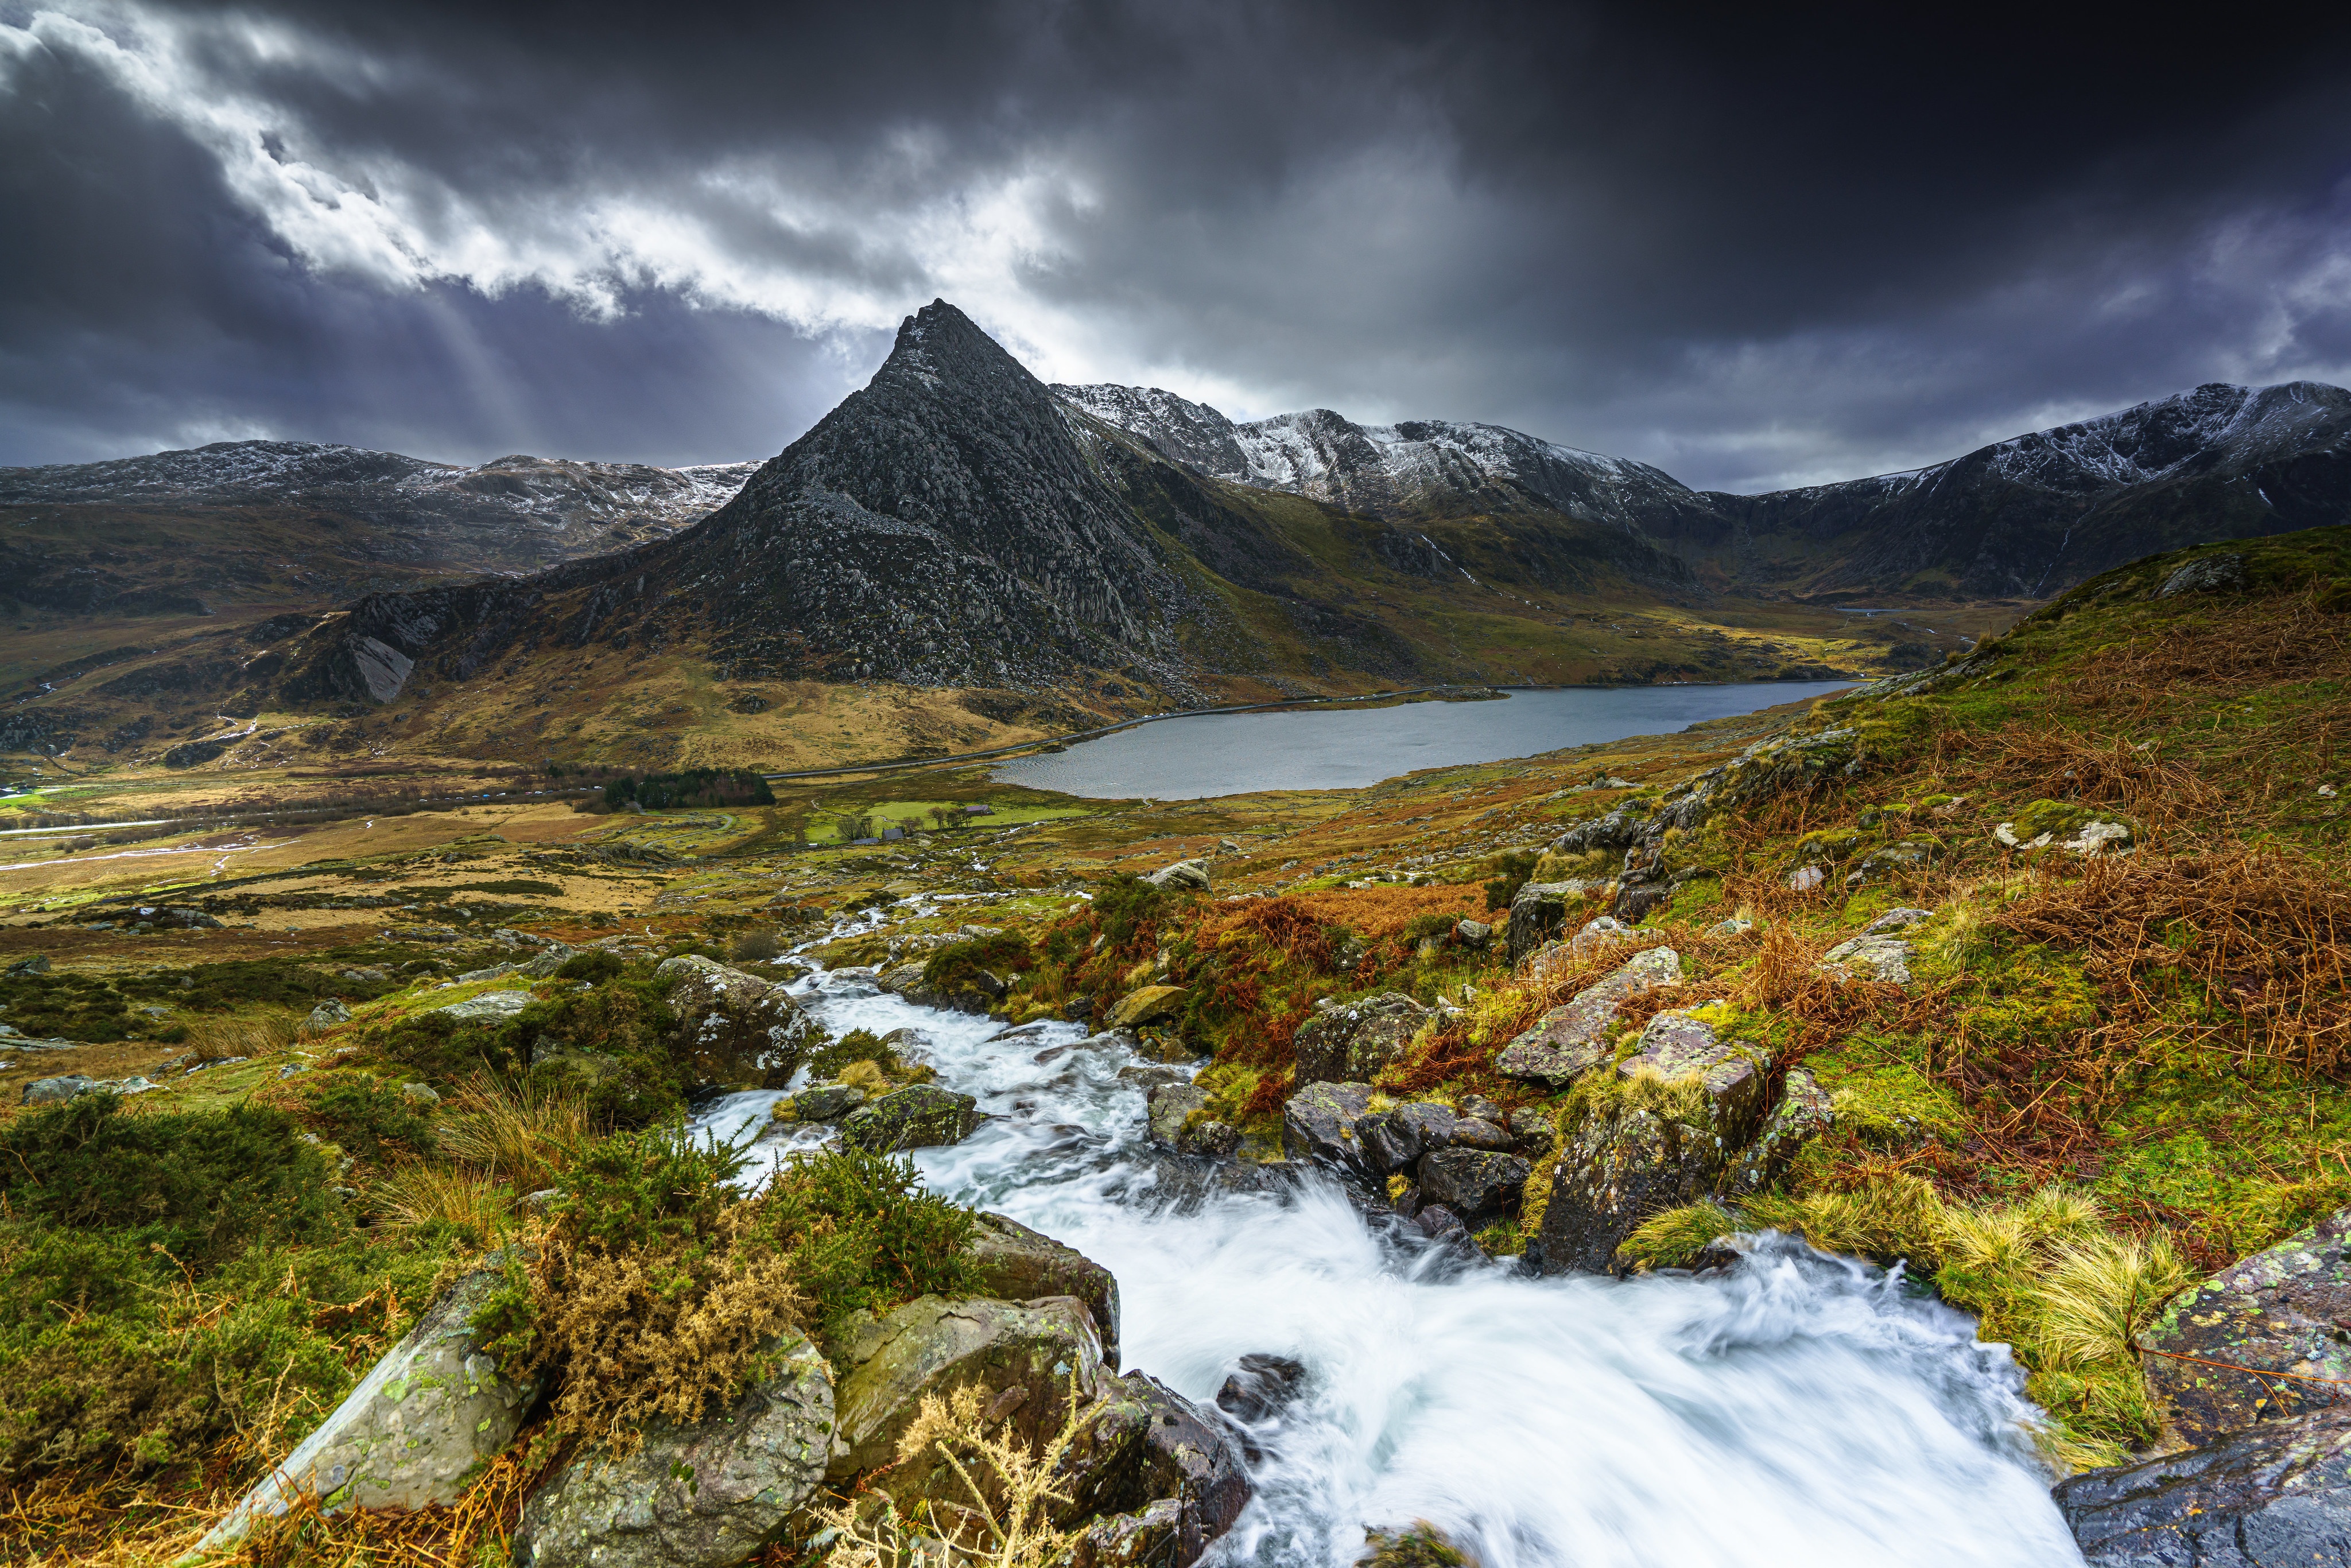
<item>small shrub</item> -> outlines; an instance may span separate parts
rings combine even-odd
[[[777,930],[771,926],[758,926],[747,931],[737,936],[729,948],[728,956],[735,962],[763,962],[780,956],[785,949]]]
[[[399,1157],[419,1157],[432,1153],[435,1146],[434,1130],[396,1087],[368,1078],[340,1076],[319,1084],[306,1098],[305,1115],[316,1130],[353,1157],[373,1166]]]
[[[558,978],[598,984],[617,977],[626,967],[617,955],[598,948],[573,953],[555,970]]]
[[[883,1040],[867,1030],[855,1030],[814,1050],[807,1060],[812,1074],[819,1081],[837,1079],[849,1065],[855,1062],[872,1062],[882,1066],[885,1071],[897,1063],[896,1054]]]
[[[246,1104],[221,1112],[128,1115],[112,1093],[94,1092],[16,1119],[0,1129],[0,1197],[11,1215],[78,1228],[120,1230],[164,1249],[183,1265],[201,1272],[257,1241],[327,1240],[345,1232],[348,1221],[329,1191],[335,1175],[319,1145],[304,1141],[298,1123],[283,1112]]]
[[[886,1491],[877,1511],[853,1499],[820,1513],[834,1542],[823,1560],[824,1568],[918,1568],[928,1564],[986,1563],[990,1568],[1045,1568],[1069,1560],[1080,1536],[1054,1522],[1075,1500],[1073,1494],[1057,1489],[1069,1448],[1081,1426],[1074,1406],[1057,1436],[1037,1443],[1024,1440],[1008,1421],[988,1431],[979,1386],[967,1385],[946,1396],[926,1395],[899,1444],[894,1468],[916,1466],[927,1458],[954,1477],[946,1498],[921,1501],[913,1519],[901,1515]]]
[[[984,970],[1001,977],[1033,962],[1029,943],[1015,932],[1000,932],[991,936],[952,944],[935,950],[924,966],[923,983],[927,988],[950,994],[977,988],[977,976]]]
[[[740,1200],[725,1185],[743,1164],[737,1152],[715,1144],[697,1145],[677,1125],[618,1134],[584,1150],[534,1264],[512,1261],[508,1286],[475,1319],[499,1354],[519,1352],[526,1368],[551,1370],[559,1379],[551,1407],[555,1427],[624,1451],[634,1447],[647,1420],[689,1423],[731,1400],[759,1370],[764,1343],[799,1321],[805,1309],[788,1257],[761,1233],[758,1207]]]
[[[1531,876],[1541,856],[1532,852],[1505,852],[1490,858],[1488,867],[1496,874],[1483,884],[1487,910],[1507,909]]]
[[[1139,936],[1145,936],[1155,929],[1171,900],[1169,894],[1134,876],[1121,876],[1098,883],[1091,906],[1095,918],[1113,949],[1124,949],[1134,945]]]

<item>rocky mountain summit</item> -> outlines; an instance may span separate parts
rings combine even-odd
[[[1693,491],[1651,465],[1576,450],[1497,425],[1433,420],[1363,426],[1322,408],[1243,423],[1157,388],[1057,386],[1067,404],[1136,435],[1172,459],[1224,482],[1305,495],[1389,521],[1534,509],[1610,524],[1667,546],[1706,580],[1723,589],[1834,595],[1904,593],[1952,598],[2042,597],[2148,553],[2214,538],[2256,537],[2344,521],[2351,506],[2351,392],[2316,382],[2255,388],[2214,383],[2105,416],[2013,438],[1925,469],[1755,496]]]

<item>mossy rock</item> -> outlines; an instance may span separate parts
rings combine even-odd
[[[980,1120],[975,1097],[922,1084],[893,1091],[856,1110],[843,1124],[843,1138],[858,1147],[879,1153],[893,1153],[912,1148],[953,1145],[971,1134]]]

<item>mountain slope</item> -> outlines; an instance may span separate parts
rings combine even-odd
[[[757,465],[717,465],[684,469],[509,456],[470,468],[340,445],[251,440],[89,465],[0,469],[0,605],[21,616],[204,614],[328,605],[365,591],[407,586],[423,577],[526,571],[664,536],[727,501]]]
[[[1959,599],[2038,598],[2150,552],[2207,539],[2266,535],[2351,519],[2351,392],[2315,382],[2252,389],[2216,383],[2099,418],[2014,438],[1923,470],[1757,496],[1692,492],[1655,467],[1570,449],[1499,426],[1431,420],[1365,427],[1322,409],[1243,423],[1158,389],[1067,385],[1055,390],[1070,405],[1128,431],[1165,455],[1226,482],[1311,496],[1403,526],[1468,515],[1550,511],[1665,544],[1719,591],[1805,595],[1906,594]]]
[[[214,742],[223,712],[252,719],[217,765],[242,768],[293,733],[326,750],[791,766],[970,746],[1119,715],[1207,702],[1454,683],[1607,683],[1824,675],[1915,667],[1961,645],[1974,623],[1867,622],[1817,611],[1703,610],[1692,570],[1625,514],[1570,516],[1551,496],[1597,475],[1686,496],[1635,465],[1571,465],[1487,430],[1399,443],[1390,497],[1435,494],[1420,470],[1474,450],[1510,469],[1450,514],[1395,522],[1311,496],[1232,483],[1172,460],[1154,444],[1058,397],[951,305],[937,301],[908,319],[874,378],[754,475],[731,501],[682,531],[531,573],[368,593],[327,614],[292,611],[242,630],[74,650],[43,666],[0,738],[54,755],[80,742],[149,760]],[[209,493],[239,497],[254,486],[455,486],[457,478],[368,455],[306,451],[245,453]],[[143,476],[89,479],[84,491],[136,492]]]

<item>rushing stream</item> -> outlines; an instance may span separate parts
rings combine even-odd
[[[919,1029],[941,1084],[977,1095],[989,1120],[965,1144],[914,1155],[935,1192],[1012,1216],[1111,1268],[1121,1284],[1123,1358],[1205,1404],[1243,1353],[1288,1354],[1309,1366],[1309,1394],[1259,1433],[1258,1498],[1207,1561],[1343,1568],[1363,1550],[1364,1530],[1431,1521],[1490,1568],[1802,1564],[1804,1568],[2079,1563],[2021,1427],[2032,1416],[2004,1348],[1977,1343],[1970,1321],[1883,1274],[1791,1246],[1752,1257],[1724,1279],[1537,1280],[1372,1231],[1333,1183],[1282,1199],[1218,1191],[1186,1206],[1152,1201],[1160,1166],[1144,1137],[1144,1091],[1120,1076],[1129,1053],[1087,1043],[1080,1025],[1040,1023],[1005,1037],[1001,1023],[913,1006],[849,970],[806,979],[796,990],[831,1030]],[[697,1124],[731,1140],[758,1135],[778,1094],[750,1092],[724,1098]]]

